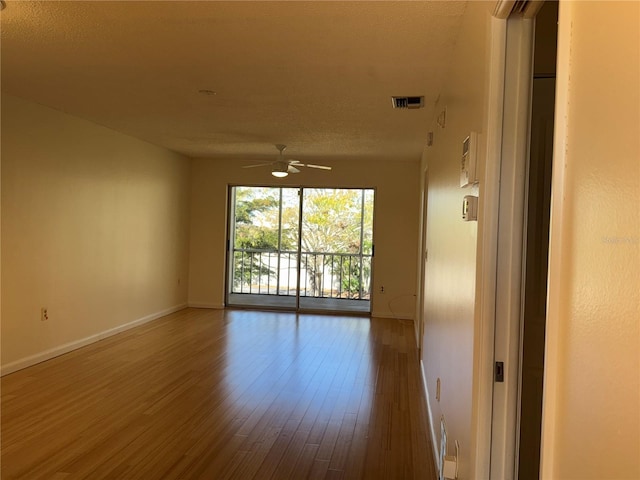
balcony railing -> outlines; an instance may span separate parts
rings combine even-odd
[[[362,300],[370,300],[371,255],[318,252],[302,252],[300,256],[300,296],[308,297]],[[234,249],[233,254],[232,293],[267,295],[296,296],[298,282],[298,253],[293,251],[276,251],[249,249]]]

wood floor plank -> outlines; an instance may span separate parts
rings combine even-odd
[[[412,323],[390,319],[232,310],[186,309],[51,360],[1,378],[1,479],[243,479],[436,479]]]

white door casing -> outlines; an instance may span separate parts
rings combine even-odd
[[[516,476],[519,369],[522,308],[523,241],[526,168],[528,158],[533,56],[533,28],[536,9],[530,9],[527,15],[519,15],[508,18],[503,7],[514,2],[500,1],[491,22],[489,79],[487,95],[487,135],[484,183],[480,195],[482,217],[482,227],[478,252],[478,323],[474,347],[475,351],[473,432],[474,448],[472,452],[473,478],[512,479]],[[504,382],[494,382],[494,369],[496,360],[504,363]]]

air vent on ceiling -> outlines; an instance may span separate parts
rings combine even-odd
[[[414,96],[408,97],[392,96],[392,100],[393,108],[409,109],[413,109],[422,108],[424,105],[424,96]]]

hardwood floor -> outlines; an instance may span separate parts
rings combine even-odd
[[[437,479],[427,425],[412,324],[395,320],[269,312],[187,309],[65,355],[1,378],[1,466],[3,479],[216,479]]]

